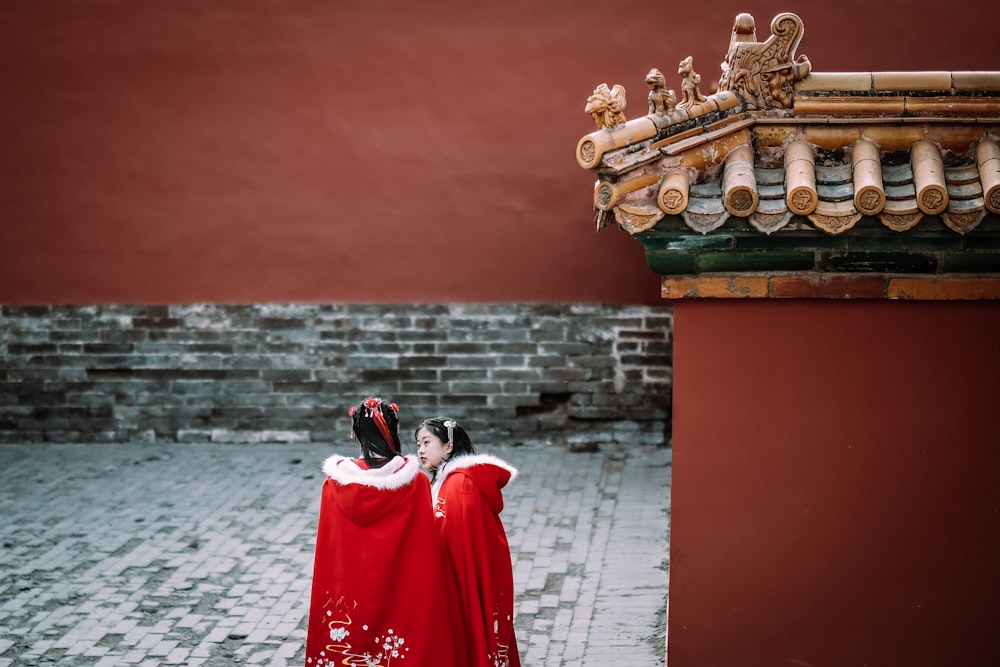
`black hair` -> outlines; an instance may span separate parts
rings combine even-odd
[[[452,457],[475,453],[476,451],[470,437],[463,427],[454,419],[446,417],[434,417],[426,419],[415,429],[414,434],[415,440],[421,428],[426,428],[430,431],[444,443],[451,441],[453,446]],[[451,433],[449,439],[449,424]]]
[[[376,398],[368,398],[351,410],[352,432],[360,443],[362,456],[370,468],[378,468],[384,465],[388,460],[401,453],[401,445],[398,432],[399,428],[398,415],[395,406]],[[376,422],[375,411],[379,412],[386,424],[392,441],[388,443]]]

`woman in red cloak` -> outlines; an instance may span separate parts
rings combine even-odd
[[[500,516],[503,506],[502,488],[517,476],[516,469],[495,456],[476,453],[468,433],[451,418],[432,418],[422,422],[415,433],[421,465],[431,473],[434,511],[452,584],[459,599],[460,615],[456,628],[464,626],[464,647],[456,641],[459,663],[466,667],[521,667],[514,627],[514,588],[509,544]]]
[[[400,455],[397,406],[370,397],[351,410],[353,434],[360,443],[362,458],[354,459],[334,454],[322,466],[327,476],[322,487],[306,645],[305,667],[463,667],[455,661],[454,646],[440,638],[441,629],[451,621],[450,614],[427,592],[444,586],[444,571],[432,512],[429,504],[430,486],[415,457]]]

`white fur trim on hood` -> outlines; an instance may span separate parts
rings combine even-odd
[[[498,457],[488,454],[468,454],[457,456],[449,459],[440,466],[432,490],[432,499],[436,502],[438,493],[444,481],[451,471],[470,468],[479,465],[493,465],[509,472],[510,476],[507,483],[513,482],[518,474],[518,470]]]
[[[380,468],[366,469],[359,466],[355,459],[339,455],[331,455],[323,464],[323,472],[329,477],[341,485],[358,484],[379,489],[396,489],[406,486],[420,473],[420,466],[415,457],[411,456],[402,457],[396,456]]]

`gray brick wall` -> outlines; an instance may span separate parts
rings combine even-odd
[[[582,448],[611,444],[666,444],[669,440],[672,366],[672,312],[669,307],[502,303],[498,304],[319,305],[3,306],[0,311],[0,442],[119,442],[160,440],[186,442],[344,442],[348,435],[347,408],[369,394],[398,402],[406,442],[421,417],[446,414],[463,422],[478,445],[544,442]]]

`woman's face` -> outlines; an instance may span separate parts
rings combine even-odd
[[[417,449],[418,457],[423,468],[431,473],[438,468],[442,463],[450,457],[454,446],[451,442],[443,443],[439,437],[426,427],[421,427],[416,434]]]

